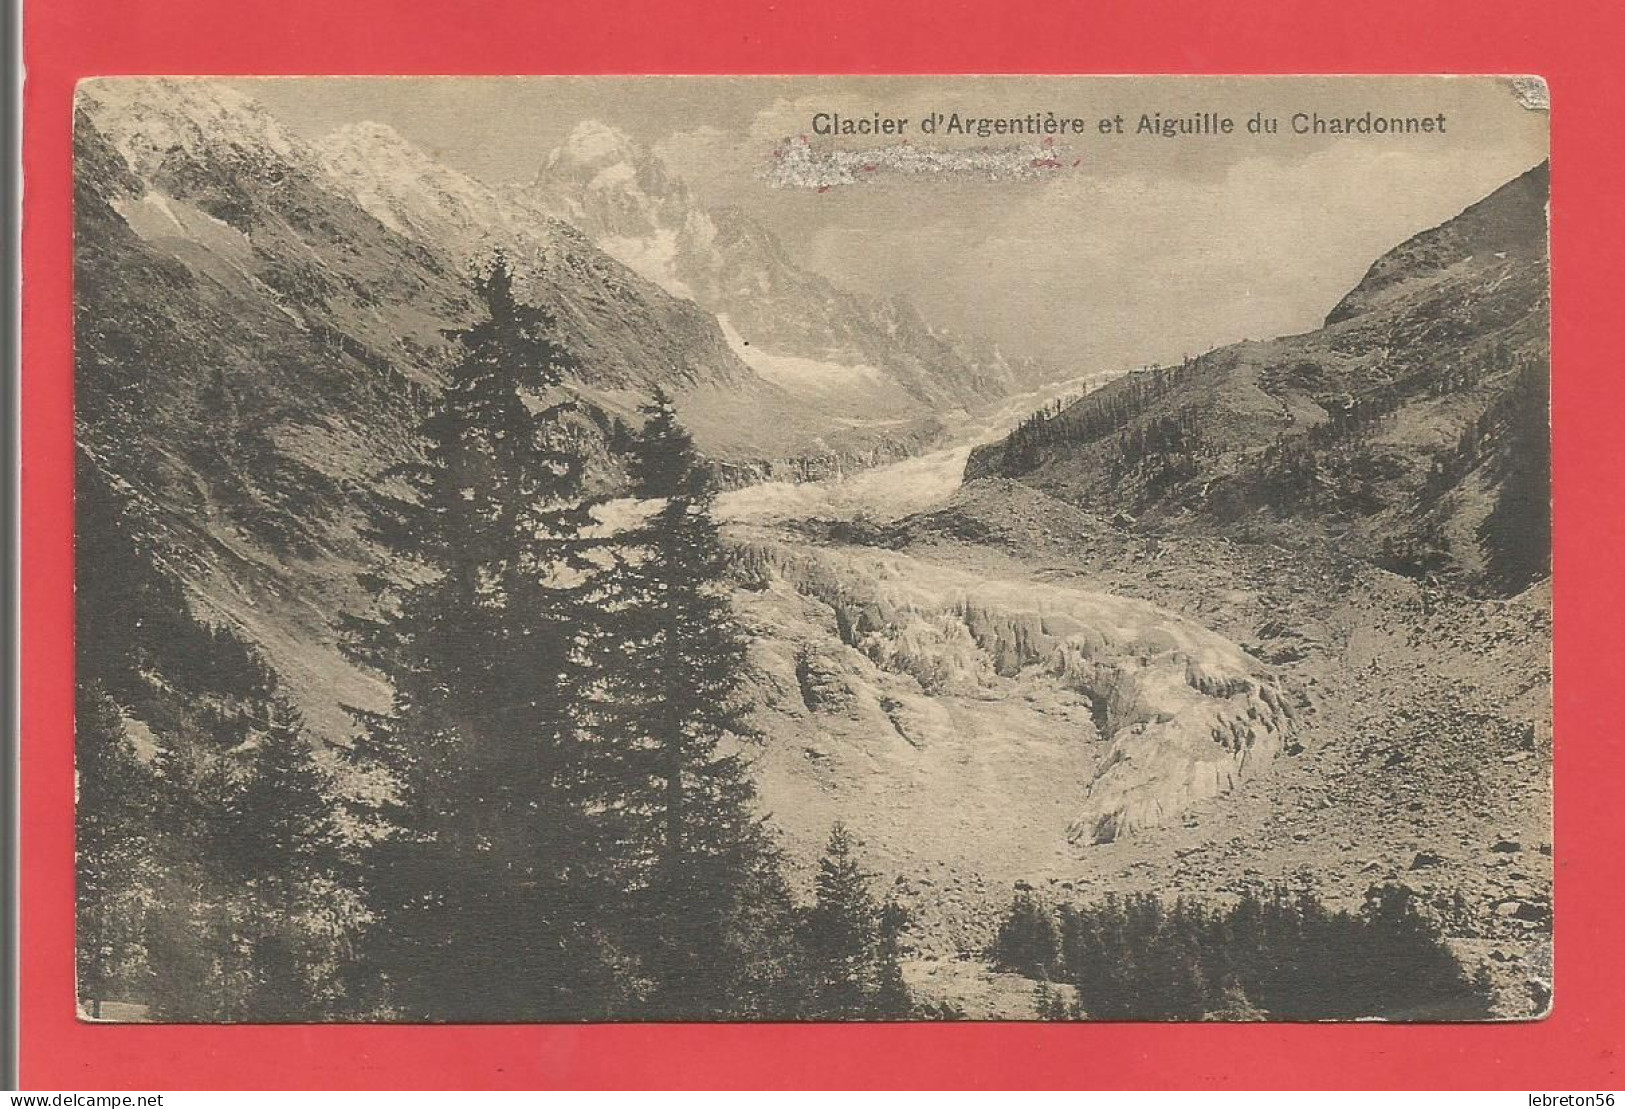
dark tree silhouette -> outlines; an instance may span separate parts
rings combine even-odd
[[[1060,949],[1054,915],[1049,907],[1041,904],[1029,891],[1019,891],[1016,896],[1006,917],[1000,926],[993,950],[994,964],[1003,969],[1041,979],[1052,976]]]
[[[336,912],[342,903],[337,894],[350,871],[336,817],[339,804],[331,777],[318,766],[298,712],[279,698],[271,702],[268,722],[253,741],[242,783],[226,794],[220,854],[231,873],[242,875],[260,913],[242,923],[250,958],[242,1009],[257,1021],[296,1021],[337,1013],[339,969],[320,945],[311,943],[300,921]]]
[[[1374,886],[1361,913],[1331,912],[1308,890],[1249,890],[1234,904],[1219,911],[1182,898],[1169,904],[1152,894],[1110,895],[1091,905],[1060,905],[1056,926],[1060,943],[1058,978],[1078,989],[1077,1012],[1091,1019],[1120,1020],[1278,1019],[1315,1020],[1379,1017],[1404,1020],[1481,1019],[1490,1014],[1493,999],[1483,975],[1469,976],[1441,939],[1438,925],[1423,914],[1410,891],[1398,886]],[[1017,894],[1001,932],[1021,961],[1008,960],[995,948],[997,966],[1029,973],[1044,930],[1036,918],[1052,911],[1028,895]],[[1038,996],[1042,1016],[1074,1015],[1052,992]]]
[[[658,391],[631,443],[631,473],[642,519],[616,536],[614,567],[596,578],[588,657],[593,675],[581,708],[584,730],[613,771],[614,791],[605,797],[606,810],[616,816],[617,852],[632,911],[628,936],[648,983],[642,1013],[696,1018],[778,1011],[793,1003],[792,955],[784,946],[793,923],[776,851],[753,808],[754,792],[740,744],[751,734],[740,686],[746,670],[745,643],[728,601],[727,556],[710,512],[713,495],[704,467],[668,396]]]
[[[399,472],[410,489],[378,532],[407,568],[404,585],[384,586],[379,619],[355,626],[354,650],[391,679],[395,693],[391,711],[366,718],[357,758],[386,770],[396,793],[375,815],[383,837],[367,854],[364,887],[379,921],[367,950],[399,1015],[421,1019],[585,1019],[613,1014],[621,997],[613,932],[623,906],[610,852],[616,830],[593,746],[580,742],[571,710],[580,682],[579,635],[586,617],[594,544],[581,534],[592,518],[583,489],[583,464],[565,425],[573,403],[554,398],[572,359],[554,338],[548,314],[518,300],[507,261],[499,257],[474,283],[485,318],[451,336],[461,350],[446,390],[424,420],[425,461]]]
[[[839,821],[833,827],[815,879],[815,902],[804,915],[802,930],[809,963],[810,1015],[820,1019],[903,1019],[911,1014],[901,976],[898,939],[902,921],[896,908],[878,904],[871,890],[872,875],[864,871],[857,856],[858,844]]]
[[[150,766],[142,760],[127,733],[118,707],[96,681],[83,681],[79,686],[76,704],[76,776],[78,784],[75,848],[78,870],[76,950],[79,995],[94,1018],[101,1018],[103,1001],[129,983],[128,969],[144,957],[143,914],[139,894],[142,873],[153,863],[155,830],[150,821],[158,782]]]

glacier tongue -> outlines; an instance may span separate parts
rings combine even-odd
[[[1096,732],[1067,714],[1027,722],[1061,745],[1107,744],[1083,791],[1070,802],[1071,823],[1053,828],[1054,838],[1097,844],[1167,824],[1196,802],[1221,794],[1265,770],[1280,750],[1292,722],[1275,677],[1268,668],[1225,638],[1146,602],[1026,580],[989,579],[967,570],[871,548],[792,546],[759,537],[741,556],[760,573],[828,609],[840,643],[890,679],[878,701],[898,733],[916,747],[930,746],[946,706],[994,701],[1033,705],[1038,716],[1057,693],[1084,699]],[[832,705],[849,717],[858,711],[865,680],[841,678],[840,655],[804,648],[799,676],[810,710]],[[996,728],[974,742],[995,746],[1005,739]],[[963,721],[975,714],[949,713]]]

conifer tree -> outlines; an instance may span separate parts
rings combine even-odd
[[[870,1010],[871,1015],[879,1019],[904,1020],[914,1015],[914,1007],[902,972],[902,935],[909,922],[909,913],[893,898],[888,898],[881,910],[881,927],[877,954],[876,987]]]
[[[815,881],[815,901],[805,920],[805,940],[812,966],[814,1002],[821,1017],[829,1018],[861,1015],[872,986],[873,941],[878,929],[878,912],[869,890],[870,876],[861,867],[855,853],[855,842],[841,822],[834,824]]]
[[[878,906],[870,889],[872,876],[864,871],[857,856],[858,844],[839,821],[833,827],[815,879],[815,902],[805,914],[802,931],[809,967],[811,1016],[821,1019],[898,1019],[908,1016],[911,1008],[902,982],[897,938],[903,921],[896,906]]]
[[[485,318],[450,335],[460,350],[446,389],[422,423],[426,458],[400,473],[410,488],[378,531],[403,564],[405,585],[384,587],[379,620],[356,627],[356,652],[393,680],[392,710],[368,718],[357,756],[380,765],[395,782],[394,797],[374,815],[386,831],[367,856],[366,887],[378,923],[370,953],[400,1015],[422,1019],[586,1019],[612,1013],[619,988],[612,932],[621,915],[603,818],[608,810],[590,746],[579,743],[572,715],[594,545],[581,535],[592,517],[583,490],[582,460],[569,442],[570,401],[554,399],[572,359],[555,339],[548,314],[519,300],[507,261],[499,256],[474,284]]]
[[[641,506],[643,521],[617,536],[615,568],[596,579],[592,646],[593,682],[583,714],[584,732],[597,747],[615,785],[603,798],[617,837],[618,874],[633,899],[631,939],[647,984],[641,1010],[651,1015],[696,1018],[779,1011],[792,1004],[789,897],[779,876],[779,857],[753,808],[754,793],[740,745],[750,732],[740,691],[746,664],[744,640],[729,606],[726,553],[711,513],[713,492],[691,438],[681,425],[670,397],[658,390],[631,445],[632,492]]]
[[[1016,893],[1007,916],[1001,924],[994,946],[994,960],[1000,967],[1035,978],[1045,978],[1051,973],[1058,955],[1058,938],[1053,917],[1049,908],[1040,902],[1027,890]]]
[[[229,628],[205,623],[193,615],[184,586],[166,567],[162,544],[142,524],[134,492],[81,449],[77,475],[79,571],[79,845],[81,987],[90,1007],[109,995],[147,1006],[152,1016],[180,1020],[307,1019],[333,1015],[337,994],[329,985],[339,950],[357,929],[353,894],[332,862],[337,799],[319,772],[295,714],[277,697],[275,678],[262,659]],[[138,749],[126,721],[139,721],[146,740]]]
[[[271,702],[269,716],[249,755],[243,783],[232,802],[232,817],[237,825],[228,839],[237,856],[233,861],[243,874],[270,879],[300,881],[335,872],[339,866],[339,840],[332,780],[317,764],[297,710],[279,697]]]
[[[338,805],[332,780],[317,764],[297,711],[279,698],[272,701],[266,725],[248,755],[242,783],[230,797],[221,850],[232,872],[244,880],[254,914],[245,924],[249,965],[243,1007],[255,1020],[308,1020],[334,1010],[339,996],[338,971],[321,939],[318,918],[344,908],[348,899],[340,877],[346,867],[336,815]]]
[[[143,957],[140,879],[151,863],[154,829],[149,820],[157,783],[150,767],[141,760],[128,735],[118,707],[94,681],[81,683],[76,700],[76,854],[78,881],[76,947],[79,998],[88,1003],[91,1017],[100,1018],[102,1002],[117,988],[122,972]]]

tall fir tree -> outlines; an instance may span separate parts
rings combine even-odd
[[[241,786],[231,799],[231,830],[229,839],[236,867],[244,874],[280,880],[305,881],[337,872],[342,865],[333,780],[318,764],[299,712],[279,696],[270,703],[267,718],[252,741]]]
[[[584,730],[617,768],[617,790],[606,806],[616,814],[622,880],[633,898],[631,937],[646,987],[640,1010],[647,1015],[699,1019],[738,1015],[785,1015],[794,1002],[790,901],[770,837],[753,810],[754,791],[740,745],[750,732],[740,688],[746,669],[746,643],[729,607],[727,554],[711,514],[713,494],[706,472],[669,396],[658,390],[631,445],[631,472],[641,520],[617,536],[615,568],[598,578],[592,656],[598,664],[584,711]]]
[[[1016,894],[1006,917],[1000,926],[992,951],[994,962],[999,967],[1042,980],[1053,973],[1059,952],[1059,939],[1050,907],[1041,902],[1028,890],[1020,890]]]
[[[369,717],[356,755],[381,767],[394,782],[394,795],[374,814],[383,834],[366,855],[365,886],[378,923],[368,952],[397,1014],[412,1019],[587,1019],[615,1013],[621,991],[613,933],[621,915],[610,848],[615,839],[593,746],[579,741],[572,714],[580,676],[580,635],[588,616],[587,584],[595,568],[581,459],[568,440],[572,400],[556,398],[572,359],[556,340],[548,314],[519,300],[508,262],[499,256],[474,284],[485,318],[450,335],[460,352],[446,388],[423,422],[424,461],[399,472],[409,489],[378,530],[403,571],[381,592],[381,617],[356,629],[356,652],[391,679],[395,697],[390,711]]]

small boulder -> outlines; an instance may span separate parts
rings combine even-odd
[[[1498,917],[1532,923],[1543,923],[1550,920],[1550,906],[1529,900],[1507,899],[1496,903],[1493,910]]]

